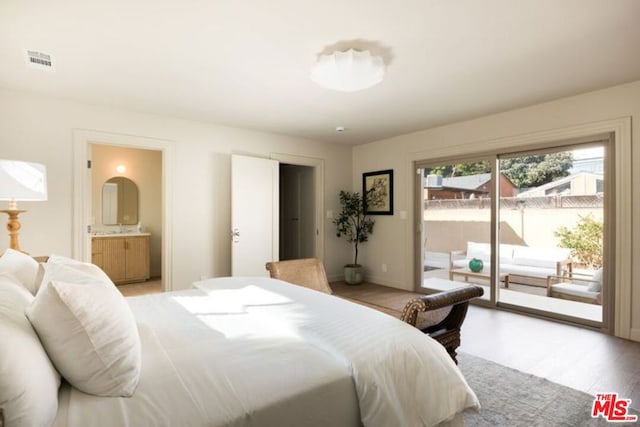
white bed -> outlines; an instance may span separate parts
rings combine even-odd
[[[53,425],[63,427],[112,426],[412,426],[460,423],[462,410],[480,407],[476,397],[443,347],[420,331],[390,316],[333,296],[269,278],[218,278],[195,283],[192,290],[124,299],[103,272],[94,266],[60,257],[50,258],[48,264],[39,267],[21,254],[13,253],[0,258],[0,359],[0,404],[7,426]],[[38,268],[45,270],[42,278],[37,273]]]
[[[478,406],[477,399],[444,349],[437,343],[399,320],[335,297],[267,278],[219,278],[196,283],[195,290],[130,298],[129,303],[138,322],[142,341],[143,369],[137,390],[131,398],[103,398],[82,393],[65,384],[61,389],[57,426],[117,425],[121,426],[162,425],[200,426],[358,426],[404,426],[433,425],[451,419],[463,409]]]

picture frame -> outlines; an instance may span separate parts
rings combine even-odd
[[[369,215],[393,215],[393,192],[394,188],[393,183],[393,169],[362,173],[362,189],[364,208],[365,213]]]

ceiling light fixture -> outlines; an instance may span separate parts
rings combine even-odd
[[[322,87],[333,90],[345,92],[353,92],[365,89],[374,86],[382,81],[385,71],[385,64],[381,57],[373,55],[367,50],[361,50],[349,49],[345,51],[336,51],[327,55],[321,55],[311,71],[311,80]]]

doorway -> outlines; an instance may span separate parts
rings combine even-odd
[[[314,257],[322,260],[324,252],[324,223],[322,214],[324,207],[324,161],[320,159],[284,154],[272,153],[269,159],[232,154],[231,221],[232,275],[239,276],[267,274],[264,267],[265,262],[300,257]],[[281,252],[280,247],[283,243],[288,248]],[[286,227],[281,227],[281,221],[289,222]],[[281,185],[285,194],[281,200]],[[289,229],[282,234],[280,228]],[[283,166],[281,178],[280,164]],[[258,211],[265,214],[256,215]]]
[[[314,167],[280,163],[279,168],[279,225],[279,238],[280,242],[279,249],[279,260],[286,260],[315,257],[315,241],[316,237],[315,210]]]
[[[301,189],[301,199],[307,207],[312,206],[314,207],[305,209],[306,218],[302,227],[304,231],[300,234],[301,248],[299,258],[312,257],[324,260],[324,179],[324,160],[312,157],[298,156],[290,154],[271,153],[271,159],[276,160],[282,165],[289,165],[293,170],[297,170],[303,175]],[[278,232],[278,237],[281,243],[284,239]],[[280,181],[285,180],[281,176]]]
[[[144,288],[150,291],[162,290],[162,151],[91,143],[89,147],[91,158],[91,232],[92,262],[102,268],[116,285],[120,285],[123,290],[131,288],[130,284],[147,282]]]
[[[161,225],[157,234],[161,236],[159,249],[160,257],[160,272],[162,291],[173,291],[172,260],[171,252],[172,244],[172,207],[171,200],[173,176],[172,160],[173,156],[173,142],[168,140],[81,129],[74,129],[73,133],[74,145],[74,181],[73,192],[74,196],[73,247],[73,258],[83,261],[90,262],[92,258],[92,239],[91,228],[97,221],[93,214],[93,188],[91,164],[92,146],[99,145],[156,151],[161,153],[160,181],[155,183],[161,194],[158,208],[161,213]],[[147,227],[142,219],[142,226]]]

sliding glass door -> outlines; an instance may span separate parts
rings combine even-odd
[[[596,324],[602,322],[602,283],[604,260],[605,153],[603,142],[595,145],[566,147],[499,156],[500,189],[501,195],[499,207],[500,275],[509,277],[509,287],[499,293],[498,301],[505,304],[577,319]],[[517,188],[515,194],[505,197],[505,189]]]
[[[482,298],[485,304],[506,307],[601,327],[603,320],[603,304],[608,303],[603,296],[607,228],[607,190],[606,157],[608,140],[594,140],[579,144],[565,144],[517,153],[496,153],[490,156],[417,162],[418,180],[416,213],[419,219],[416,243],[417,291],[434,292],[472,284],[482,286],[486,292]]]
[[[491,281],[490,268],[491,246],[491,202],[492,184],[491,161],[481,159],[473,162],[450,162],[435,164],[421,168],[420,173],[422,178],[421,207],[420,217],[422,221],[421,246],[421,289],[428,291],[440,291],[458,287],[462,283],[471,283],[481,285],[485,290],[482,299],[489,300],[491,293],[490,289]]]

